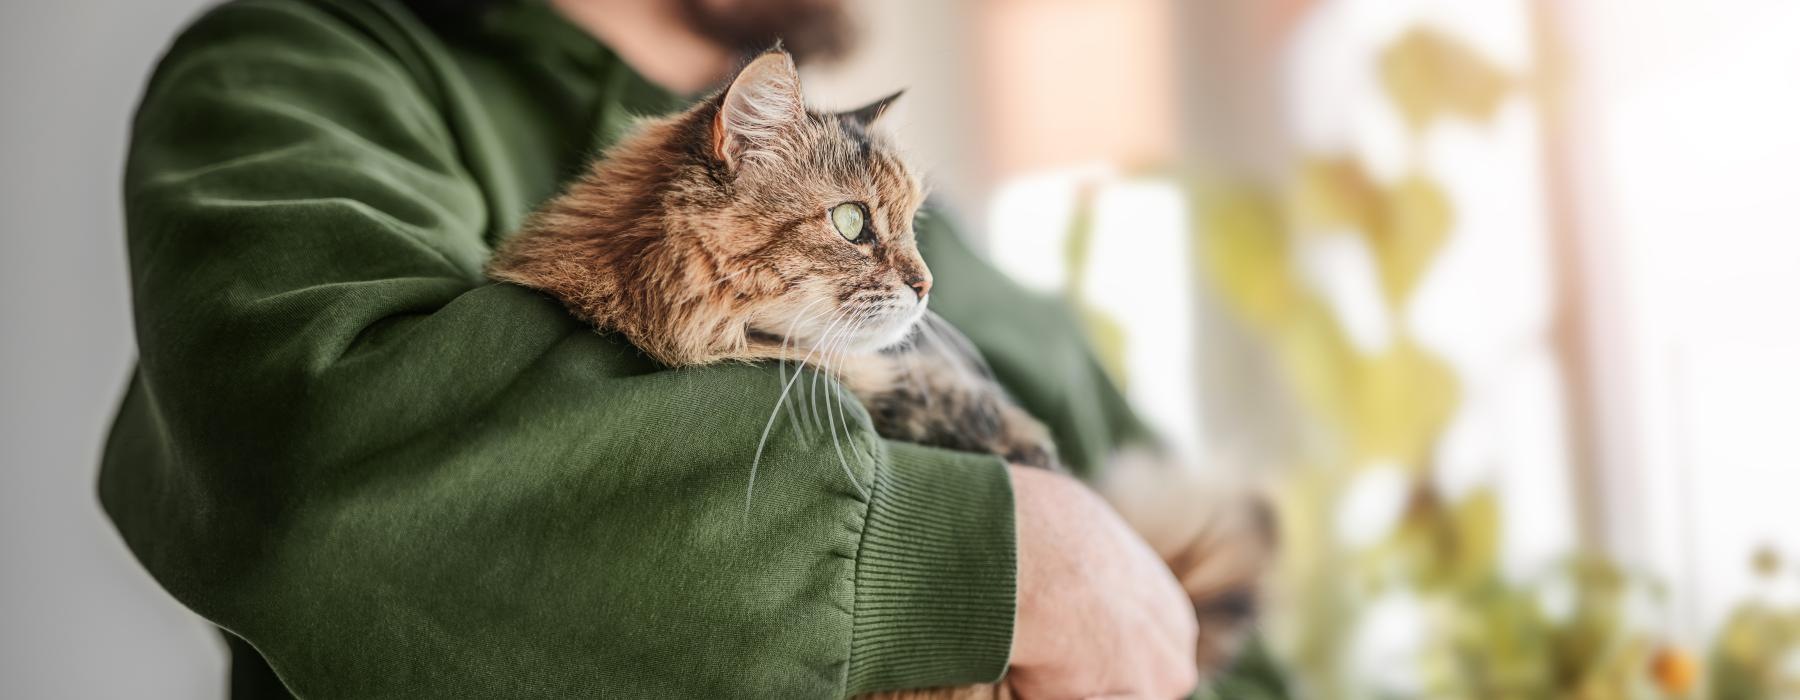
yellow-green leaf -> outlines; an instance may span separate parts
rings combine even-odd
[[[1416,132],[1435,119],[1455,116],[1478,121],[1488,121],[1515,81],[1510,76],[1470,48],[1445,33],[1429,28],[1419,27],[1408,31],[1382,52],[1379,65],[1384,86],[1405,121]]]

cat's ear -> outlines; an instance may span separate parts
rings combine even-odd
[[[893,104],[905,93],[905,88],[862,107],[839,113],[838,117],[842,120],[855,125],[863,130],[867,130],[883,116]]]
[[[734,169],[747,158],[778,148],[780,141],[796,130],[806,117],[797,70],[789,54],[778,48],[764,53],[743,68],[723,93],[713,127],[713,145],[715,156]]]

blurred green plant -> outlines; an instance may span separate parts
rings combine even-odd
[[[1204,700],[1279,700],[1284,698],[1482,700],[1757,700],[1800,697],[1800,609],[1757,600],[1742,604],[1720,631],[1704,669],[1695,653],[1671,643],[1660,628],[1668,598],[1660,582],[1591,553],[1571,555],[1535,576],[1510,575],[1499,566],[1504,505],[1491,487],[1475,487],[1452,498],[1435,485],[1433,451],[1462,398],[1456,371],[1395,323],[1390,340],[1372,349],[1355,344],[1325,294],[1301,276],[1297,253],[1323,236],[1350,232],[1369,252],[1385,311],[1398,319],[1453,233],[1457,207],[1444,186],[1417,168],[1381,183],[1357,159],[1343,154],[1302,154],[1283,184],[1209,181],[1193,187],[1192,262],[1210,295],[1274,362],[1279,386],[1301,408],[1304,438],[1276,493],[1283,523],[1283,561],[1278,574],[1276,616],[1238,666],[1198,697]],[[1376,57],[1381,86],[1405,125],[1415,153],[1427,128],[1443,120],[1489,121],[1509,94],[1524,84],[1445,32],[1417,27],[1400,35]],[[1104,365],[1122,382],[1127,381],[1125,329],[1085,300],[1086,271],[1092,256],[1094,189],[1082,187],[1064,247],[1068,298],[1085,323]],[[1350,541],[1337,517],[1355,490],[1398,474],[1397,513],[1372,540]],[[1779,579],[1784,565],[1771,550],[1753,564],[1765,580]]]
[[[1572,557],[1539,577],[1515,582],[1499,571],[1503,506],[1492,488],[1476,488],[1451,500],[1434,485],[1433,450],[1460,401],[1460,381],[1453,369],[1410,336],[1405,324],[1395,323],[1392,340],[1373,349],[1358,348],[1322,293],[1300,276],[1295,253],[1321,236],[1350,231],[1370,253],[1389,316],[1399,318],[1452,233],[1456,210],[1450,195],[1434,178],[1416,168],[1388,183],[1377,182],[1354,157],[1318,153],[1299,158],[1289,182],[1270,187],[1241,182],[1196,187],[1195,262],[1212,294],[1270,355],[1321,445],[1301,452],[1280,493],[1285,557],[1280,577],[1282,618],[1269,623],[1271,655],[1253,658],[1254,673],[1229,678],[1216,697],[1265,697],[1626,700],[1688,697],[1694,686],[1693,657],[1662,642],[1642,610],[1661,607],[1661,587],[1597,557]],[[1423,28],[1402,33],[1377,59],[1383,87],[1406,125],[1416,150],[1422,132],[1441,119],[1487,121],[1518,81],[1445,33]],[[1348,542],[1336,515],[1359,482],[1399,469],[1398,516],[1371,542]],[[1280,684],[1265,680],[1278,667]]]
[[[1780,605],[1761,597],[1739,604],[1722,627],[1710,655],[1710,696],[1718,700],[1757,700],[1800,697],[1800,605]],[[1766,588],[1778,587],[1785,577],[1791,585],[1800,583],[1800,570],[1790,572],[1775,549],[1765,548],[1753,556],[1752,567]]]

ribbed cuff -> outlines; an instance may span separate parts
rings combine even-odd
[[[1013,496],[1005,465],[995,457],[949,451],[890,441],[888,465],[878,473],[856,563],[854,623],[847,682],[851,695],[884,690],[992,682],[1004,673],[1010,653],[1015,610],[1016,556]]]

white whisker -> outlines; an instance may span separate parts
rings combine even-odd
[[[781,356],[778,366],[780,370],[780,382],[785,386],[787,382],[787,375],[788,349],[802,316],[811,308],[825,299],[817,299],[801,308],[795,315],[782,339]],[[792,404],[787,404],[790,422],[798,423],[798,419]],[[815,315],[806,318],[810,319],[816,317]],[[799,372],[798,366],[795,371]]]
[[[836,422],[842,420],[845,433],[845,441],[851,442],[853,452],[858,454],[859,464],[863,462],[860,450],[851,438],[847,418],[843,413],[842,400],[843,384],[834,375],[829,381],[837,386],[836,397],[839,403],[835,420],[832,409],[832,395],[825,398],[825,408],[827,423],[826,427],[831,437],[841,465],[847,477],[866,501],[870,497],[857,479],[844,454],[841,442],[838,437]],[[857,331],[866,325],[866,319],[860,321],[838,342],[838,347],[828,351],[820,360],[829,371],[832,357],[839,357]],[[827,388],[832,388],[828,383]]]
[[[848,424],[847,413],[844,407],[844,395],[848,390],[839,378],[840,391],[837,395],[838,403],[838,414],[844,425],[845,439],[851,444],[852,450],[860,463],[867,463],[870,459],[862,451],[854,440]],[[840,365],[845,358],[849,351],[847,344],[839,353],[837,357]],[[863,323],[856,328],[858,333],[872,321],[866,318]],[[852,474],[851,479],[855,483],[855,478]],[[858,484],[859,492],[861,489],[860,483]]]
[[[925,347],[929,346],[938,359],[950,367],[950,371],[955,372],[958,383],[967,383],[972,380],[968,367],[956,354],[949,351],[949,344],[945,344],[938,330],[924,324],[920,324],[920,338],[925,341]]]
[[[908,337],[906,343],[912,347],[901,348],[900,354],[903,360],[903,365],[910,382],[923,401],[927,414],[931,409],[932,397],[927,385],[921,377],[918,367],[917,334]]]
[[[933,329],[934,336],[949,339],[953,348],[961,352],[963,359],[982,374],[990,378],[994,373],[979,350],[969,339],[947,321],[933,312],[927,312],[920,317],[927,327]]]
[[[754,487],[760,463],[760,459],[765,449],[767,440],[777,417],[793,386],[803,375],[797,370],[793,377],[785,383],[762,433],[751,466],[746,493],[746,500],[744,516],[747,520],[752,501]],[[801,361],[803,366],[819,350],[819,346],[814,346]],[[844,315],[841,311],[834,319],[832,326]]]
[[[828,359],[837,347],[845,344],[855,339],[856,335],[848,323],[828,345],[826,354],[821,355],[821,360]],[[818,394],[818,384],[820,377],[816,374],[810,386],[809,404],[816,417]],[[867,312],[863,310],[856,310],[848,320],[857,325],[857,330],[862,327]],[[815,421],[814,429],[822,429]]]
[[[824,360],[831,346],[839,336],[833,336],[832,331],[836,328],[840,336],[846,327],[838,328],[839,323],[850,320],[854,312],[849,309],[840,309],[823,333],[815,349],[821,349],[820,360]],[[816,368],[809,387],[803,386],[806,390],[806,398],[801,401],[813,430],[818,431],[823,429],[819,422],[817,407],[817,386],[820,374]]]

